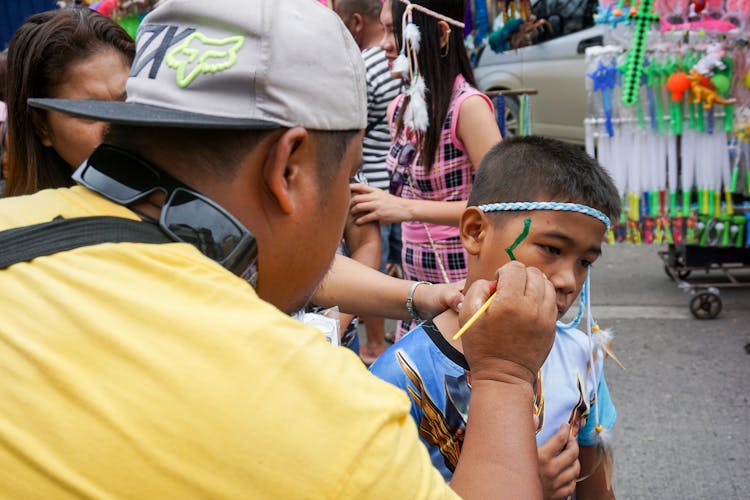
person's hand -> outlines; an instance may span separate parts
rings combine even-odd
[[[578,458],[579,450],[576,438],[571,435],[569,424],[563,423],[555,434],[538,449],[539,473],[545,499],[565,499],[572,495],[576,488],[576,481],[580,472],[580,466]]]
[[[464,298],[462,291],[464,286],[464,281],[444,284],[435,284],[428,286],[418,286],[415,291],[414,298],[414,305],[419,314],[422,319],[431,319],[450,308],[458,313],[460,304],[463,302]]]
[[[409,212],[404,208],[403,199],[392,195],[383,190],[370,186],[362,184],[350,184],[352,195],[350,206],[350,210],[351,214],[354,218],[356,224],[365,224],[371,222],[378,222],[383,225],[409,220]]]
[[[538,371],[550,350],[554,341],[557,313],[555,288],[537,268],[529,268],[517,261],[511,261],[497,271],[496,295],[487,309],[461,338],[464,352],[471,369],[473,380],[483,379],[514,382],[523,381],[533,385]],[[486,301],[494,290],[495,284],[485,280],[477,280],[465,293],[465,298],[459,314],[459,322],[463,325]]]

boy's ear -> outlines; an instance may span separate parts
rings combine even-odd
[[[468,254],[473,255],[478,255],[482,246],[483,241],[487,236],[488,227],[490,222],[482,211],[475,207],[468,207],[463,213],[460,220],[459,227],[462,243]]]
[[[293,127],[282,134],[269,149],[263,164],[262,177],[268,193],[284,214],[289,215],[294,211],[303,169],[303,164],[307,163],[307,156],[311,154],[311,146],[307,130],[301,127]]]

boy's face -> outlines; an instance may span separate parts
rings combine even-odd
[[[505,212],[506,216],[501,219],[488,214],[482,214],[477,208],[470,208],[464,215],[461,226],[463,243],[470,255],[469,266],[469,280],[482,279],[494,279],[496,270],[510,260],[505,248],[510,247],[523,231],[525,218],[531,218],[529,234],[513,251],[516,259],[526,265],[540,269],[554,285],[557,297],[558,319],[564,315],[579,294],[585,280],[588,268],[601,254],[601,245],[605,230],[604,224],[591,216],[575,212],[531,211],[513,213]]]

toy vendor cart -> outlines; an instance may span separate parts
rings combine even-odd
[[[718,316],[722,309],[722,303],[720,295],[720,288],[730,288],[750,287],[750,281],[738,275],[740,270],[750,269],[750,247],[734,247],[704,246],[684,244],[678,245],[673,244],[659,254],[663,261],[665,271],[669,277],[677,283],[679,287],[691,294],[690,305],[690,311],[696,319],[712,319]],[[707,273],[714,271],[721,273],[722,279],[710,279],[706,281],[688,281],[692,272],[703,271]]]

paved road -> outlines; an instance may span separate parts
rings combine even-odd
[[[628,370],[624,371],[609,362],[606,373],[618,412],[615,440],[616,492],[620,499],[750,499],[750,357],[743,347],[750,342],[750,289],[722,290],[723,311],[716,320],[693,320],[687,305],[690,298],[665,276],[655,248],[620,245],[606,248],[604,257],[595,266],[593,279],[594,314],[603,326],[610,327],[616,332],[615,351]]]
[[[716,320],[693,320],[688,307],[690,297],[667,278],[657,254],[658,247],[618,245],[605,248],[604,255],[594,266],[592,277],[594,315],[602,326],[615,331],[614,351],[626,367],[625,371],[608,361],[606,374],[619,415],[614,434],[615,471],[614,486],[618,499],[650,499],[671,500],[697,499],[748,500],[750,495],[750,358],[743,347],[750,342],[750,289],[722,290],[723,311]],[[750,281],[750,272],[740,275]]]

